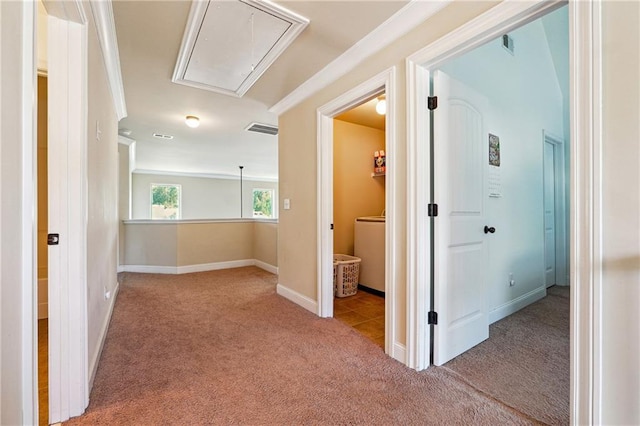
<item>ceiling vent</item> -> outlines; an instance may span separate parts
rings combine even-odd
[[[514,55],[514,42],[513,38],[506,34],[502,36],[502,44],[503,48],[507,50],[511,55]]]
[[[177,61],[172,78],[173,82],[241,98],[305,28],[308,24],[309,20],[269,1],[255,0],[212,0],[208,1],[193,1]]]
[[[244,129],[248,131],[260,133],[272,135],[277,135],[278,133],[278,127],[272,125],[253,122],[248,126]]]
[[[161,134],[157,133],[153,133],[153,137],[166,140],[170,140],[174,138],[174,136],[170,135]]]

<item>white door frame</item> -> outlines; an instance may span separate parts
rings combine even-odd
[[[398,173],[396,158],[397,154],[396,141],[396,67],[384,71],[317,109],[317,197],[319,221],[317,230],[318,242],[318,269],[317,284],[318,306],[317,314],[322,317],[333,317],[333,232],[330,227],[333,222],[333,117],[358,105],[380,92],[385,91],[387,102],[385,140],[386,138],[386,160],[387,170],[385,184],[386,201],[385,242],[385,353],[405,364],[405,346],[398,342],[396,328],[398,311],[396,305],[396,296],[397,204],[396,185]]]
[[[601,233],[602,200],[600,167],[602,155],[601,65],[602,61],[601,0],[569,1],[570,41],[571,121],[571,238],[570,242],[571,264],[571,423],[576,424],[600,423],[601,379],[601,278],[602,274]],[[426,323],[426,311],[430,303],[428,262],[422,260],[430,258],[429,242],[431,237],[424,212],[430,183],[428,139],[430,129],[426,105],[429,71],[448,59],[466,52],[565,4],[558,1],[531,0],[526,2],[506,1],[502,3],[407,58],[408,136],[408,189],[409,210],[407,220],[408,251],[407,310],[407,354],[410,368],[423,369],[428,366],[429,329]]]
[[[556,285],[568,285],[567,278],[567,261],[566,250],[567,246],[566,223],[566,186],[565,155],[564,140],[561,138],[547,131],[543,131],[543,154],[544,152],[544,144],[549,142],[553,146],[555,162],[554,165],[554,186],[555,192],[554,197],[555,213],[555,253]]]

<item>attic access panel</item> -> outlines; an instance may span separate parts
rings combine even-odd
[[[238,97],[243,96],[249,89],[308,25],[307,19],[270,2],[254,0],[219,0],[201,1],[195,0],[192,4],[180,51],[172,79],[173,82]]]

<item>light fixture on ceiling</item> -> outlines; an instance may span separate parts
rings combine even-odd
[[[377,113],[381,115],[385,115],[386,113],[386,102],[385,95],[381,95],[381,96],[377,98],[377,102],[375,108]]]
[[[197,116],[189,115],[187,117],[186,115],[185,121],[186,125],[192,128],[196,128],[199,126],[200,122],[199,123],[200,119]]]

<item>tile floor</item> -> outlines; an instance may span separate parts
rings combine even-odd
[[[334,298],[334,317],[352,327],[384,349],[385,327],[385,299],[382,297],[359,290],[355,295],[342,298]]]
[[[39,426],[48,425],[49,398],[48,385],[48,319],[42,319],[38,321],[38,376],[39,398]]]

